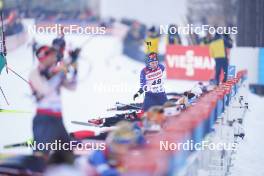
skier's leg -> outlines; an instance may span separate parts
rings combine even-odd
[[[155,98],[154,100],[153,95],[146,94],[145,97],[142,108],[144,112],[147,112],[150,107],[156,104],[153,102],[155,102]]]
[[[125,119],[118,116],[114,116],[112,117],[107,118],[103,119],[105,120],[103,124],[103,126],[108,127],[114,126],[115,124],[122,120],[123,120]]]
[[[157,106],[159,105],[161,106],[168,100],[165,92],[161,92],[163,93],[156,93],[150,94],[146,94],[143,104],[143,109],[145,113],[149,108],[153,106]]]
[[[223,68],[224,74],[224,78],[223,82],[226,82],[227,81],[228,71],[228,62],[227,58],[224,58],[223,61]]]
[[[220,78],[221,68],[221,62],[219,58],[217,59],[215,59],[215,80],[217,85],[219,85]]]
[[[60,135],[59,140],[63,141],[62,142],[63,145],[65,143],[70,144],[70,137],[63,123],[62,119],[55,119],[57,123],[57,130]]]
[[[50,153],[50,149],[45,147],[46,148],[40,149],[39,146],[47,143],[51,143],[55,142],[56,139],[59,139],[60,135],[61,134],[57,133],[57,128],[53,118],[56,118],[42,115],[37,115],[34,117],[33,124],[33,132],[34,140],[36,144],[36,148],[32,149],[35,151],[33,152],[39,152],[44,154],[47,155]]]
[[[160,98],[160,105],[164,105],[168,100],[167,96],[165,92],[161,93],[159,100]]]

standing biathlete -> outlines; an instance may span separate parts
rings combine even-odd
[[[37,112],[33,120],[33,132],[34,140],[37,144],[44,143],[42,144],[52,143],[59,140],[62,144],[71,142],[69,136],[64,126],[62,119],[62,106],[60,94],[61,90],[61,86],[70,89],[74,89],[76,85],[77,71],[74,71],[71,78],[68,78],[66,74],[68,74],[67,67],[65,63],[58,63],[55,49],[48,46],[42,46],[37,50],[36,55],[39,61],[39,65],[30,73],[29,79],[32,91],[36,99]],[[50,148],[41,149],[36,148],[34,152],[45,156],[50,153]]]
[[[163,84],[164,75],[165,67],[161,64],[159,62],[157,57],[157,53],[152,52],[148,54],[146,62],[146,67],[142,69],[141,73],[140,74],[140,88],[133,98],[135,99],[145,92],[145,95],[142,109],[146,112],[150,107],[157,105],[163,105],[167,100],[167,98]]]

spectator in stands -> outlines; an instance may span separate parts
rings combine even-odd
[[[224,40],[223,36],[217,33],[216,32],[215,36],[209,45],[209,52],[211,57],[215,59],[215,64],[216,62],[215,69],[215,80],[217,85],[219,85],[221,72],[223,69],[224,74],[224,78],[223,82],[226,82],[227,78],[228,66],[228,62],[226,54],[226,47],[230,47],[231,47],[229,44],[224,41]],[[225,47],[225,43],[226,43],[226,45]]]
[[[125,42],[135,42],[140,43],[142,39],[140,28],[140,23],[136,21],[134,21],[131,26],[125,39]]]
[[[208,32],[207,32],[206,36],[201,39],[200,44],[201,45],[208,45],[212,39],[212,35]]]
[[[6,29],[5,33],[7,36],[10,35],[16,34],[22,31],[23,29],[23,25],[22,25],[20,17],[17,14],[16,10],[10,9],[6,10],[5,9],[6,18],[4,18],[4,22],[3,22],[5,26],[5,31]]]
[[[190,33],[189,36],[188,41],[189,45],[197,45],[201,42],[199,41],[200,39],[198,35],[199,34],[194,33]]]
[[[168,44],[173,45],[180,45],[182,44],[181,39],[177,30],[178,30],[178,27],[176,25],[172,24],[171,24],[168,29]]]
[[[140,49],[141,46],[143,42],[145,34],[145,26],[141,24],[137,21],[133,21],[131,24],[131,26],[124,39],[124,44],[123,53],[127,55],[132,58],[134,58],[138,60],[142,60],[143,57],[144,59],[144,54]],[[130,21],[126,21],[124,22],[128,24],[126,25],[129,25]]]
[[[28,47],[31,47],[32,51],[32,56],[33,60],[32,60],[34,64],[36,57],[36,55],[35,54],[38,48],[38,44],[35,38],[31,39],[33,40],[28,44]]]
[[[148,31],[147,34],[147,38],[145,40],[145,52],[146,54],[154,52],[154,53],[158,53],[159,44],[160,38],[160,34],[155,27],[156,26],[152,26]]]
[[[226,54],[228,61],[230,60],[230,50],[233,46],[233,41],[230,36],[229,34],[224,34],[223,36],[225,48]]]

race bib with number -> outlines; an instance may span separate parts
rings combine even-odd
[[[158,69],[151,71],[153,70],[142,70],[144,71],[141,75],[141,87],[143,88],[144,92],[148,92],[157,93],[165,92],[165,90],[163,84],[163,74],[164,68],[161,64]]]

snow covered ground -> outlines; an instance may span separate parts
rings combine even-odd
[[[231,170],[232,176],[264,176],[264,169],[263,165],[264,161],[264,155],[263,150],[264,142],[263,138],[264,130],[264,120],[263,116],[264,112],[263,106],[264,102],[264,97],[260,97],[256,95],[249,93],[248,97],[249,107],[250,111],[247,112],[244,123],[245,131],[246,136],[245,136],[244,140],[240,142],[239,147],[235,156],[234,166]]]
[[[132,98],[134,93],[139,89],[139,74],[144,65],[128,58],[122,54],[122,42],[117,38],[109,36],[101,36],[92,37],[74,35],[65,37],[69,47],[76,47],[86,43],[82,50],[79,62],[79,83],[76,91],[72,92],[65,90],[62,91],[62,97],[64,122],[68,131],[83,129],[85,128],[71,123],[72,120],[81,121],[86,121],[91,118],[108,115],[112,115],[105,110],[111,107],[118,101],[124,103],[133,102]],[[9,100],[10,106],[6,105],[4,99],[0,98],[0,107],[3,109],[13,109],[26,111],[26,113],[0,113],[1,120],[0,127],[1,131],[0,140],[0,152],[9,153],[18,153],[31,152],[27,149],[16,149],[4,150],[2,145],[22,142],[32,137],[32,120],[35,109],[34,103],[29,86],[19,78],[10,72],[7,75],[4,70],[1,75],[0,84]],[[26,78],[27,78],[30,71],[34,66],[32,56],[31,48],[26,44],[13,51],[8,52],[8,66]],[[193,88],[194,82],[186,81],[175,81],[167,80],[165,86],[168,92],[173,91],[183,92],[183,91]],[[36,40],[43,44],[50,44],[55,35],[39,35],[35,36]],[[142,102],[142,98],[137,100]],[[29,38],[29,42],[32,40]]]
[[[91,118],[108,115],[110,114],[105,110],[112,106],[118,101],[125,103],[133,102],[132,97],[137,90],[139,85],[139,74],[140,70],[144,65],[128,58],[122,54],[122,42],[117,38],[109,36],[99,36],[91,38],[86,36],[66,36],[67,43],[72,47],[81,46],[85,41],[89,40],[83,48],[79,62],[79,84],[76,91],[72,92],[65,90],[62,91],[63,110],[64,122],[68,131],[70,131],[87,128],[80,126],[71,124],[71,120],[82,121],[86,121]],[[32,137],[32,130],[31,132],[32,120],[35,109],[29,86],[11,72],[7,75],[4,71],[0,78],[0,85],[5,92],[9,101],[10,105],[7,105],[0,94],[0,107],[3,109],[13,109],[27,111],[24,113],[0,113],[0,153],[31,153],[29,149],[23,148],[6,150],[1,147],[6,144],[10,144],[24,141]],[[264,143],[262,138],[264,122],[262,105],[264,104],[264,99],[254,95],[248,94],[250,110],[246,116],[245,125],[246,137],[240,145],[232,172],[233,176],[246,176],[250,175],[259,176],[264,176],[264,171],[263,167],[264,155],[262,149]],[[9,66],[22,75],[27,78],[31,68],[33,67],[31,48],[26,44],[13,51],[9,52],[7,57]],[[182,92],[193,87],[194,82],[186,81],[177,81],[167,80],[165,84],[167,92],[174,91]],[[50,44],[55,35],[36,35],[36,40],[44,44]],[[137,100],[142,102],[142,99]]]

